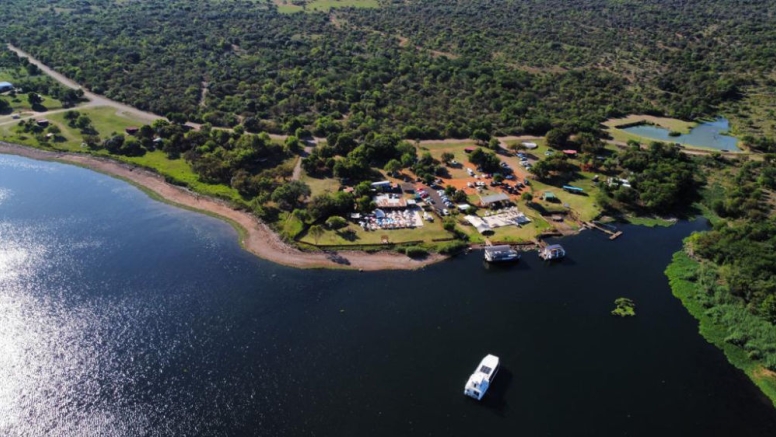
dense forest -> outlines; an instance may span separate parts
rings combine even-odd
[[[0,36],[27,51],[96,92],[160,114],[178,113],[190,120],[228,127],[243,123],[249,132],[293,133],[303,125],[321,137],[345,128],[363,135],[369,132],[397,133],[406,138],[470,137],[479,128],[491,134],[542,134],[560,122],[597,123],[609,117],[635,112],[663,114],[685,118],[714,114],[720,104],[740,98],[740,87],[769,81],[776,49],[770,5],[752,1],[706,0],[689,4],[679,1],[612,2],[603,0],[548,1],[539,0],[463,2],[448,0],[396,2],[377,9],[341,9],[331,13],[280,14],[273,4],[253,1],[220,2],[214,1],[12,0],[4,3],[4,22]]]
[[[692,235],[687,242],[689,252],[701,263],[685,272],[685,279],[697,284],[692,299],[703,307],[707,317],[724,330],[723,341],[742,348],[749,359],[761,363],[769,370],[776,371],[776,221],[773,214],[775,205],[773,191],[776,186],[776,156],[766,155],[763,161],[731,162],[719,157],[707,158],[706,169],[718,173],[705,195],[704,203],[716,218],[712,230]]]

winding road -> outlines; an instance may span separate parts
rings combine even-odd
[[[72,89],[80,89],[84,90],[84,95],[88,102],[79,106],[80,108],[95,107],[110,107],[116,109],[117,114],[126,116],[150,123],[158,119],[163,119],[164,117],[145,111],[140,110],[131,106],[112,100],[104,96],[89,91],[74,81],[57,72],[33,57],[29,54],[10,44],[7,44],[8,49],[14,52],[19,56],[28,58],[29,62],[37,66],[46,74],[65,86]],[[44,116],[48,114],[67,111],[68,109],[42,112],[34,115],[38,116]],[[196,124],[191,127],[198,127]]]

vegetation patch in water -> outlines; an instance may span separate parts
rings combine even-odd
[[[635,316],[635,304],[632,300],[627,298],[622,297],[615,300],[616,308],[610,314],[623,317],[628,317]]]

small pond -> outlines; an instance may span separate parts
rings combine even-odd
[[[714,149],[718,150],[737,151],[741,150],[738,146],[738,140],[734,137],[722,134],[729,130],[729,121],[724,118],[718,118],[712,121],[705,121],[700,123],[689,132],[691,133],[673,137],[669,135],[669,130],[664,128],[645,124],[623,128],[621,130],[632,134],[651,139],[672,142],[684,145]]]

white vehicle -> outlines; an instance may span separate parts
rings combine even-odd
[[[480,401],[485,394],[499,369],[499,358],[489,353],[481,362],[470,377],[465,386],[464,394]]]
[[[468,168],[466,169],[468,174],[470,175],[468,176],[472,176],[474,175],[474,171],[470,168]]]

